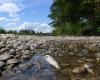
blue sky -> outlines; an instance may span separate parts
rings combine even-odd
[[[47,24],[50,23],[51,20],[47,17],[50,12],[50,7],[52,3],[52,0],[0,0],[0,25],[6,29],[6,30],[15,29],[13,30],[28,29],[32,29],[36,31],[47,32],[51,32],[52,30],[52,28]]]

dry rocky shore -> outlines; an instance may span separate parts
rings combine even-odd
[[[100,37],[62,37],[44,36],[37,36],[21,35],[5,34],[1,34],[0,37],[0,80],[100,80]],[[26,62],[30,61],[33,56],[39,53],[44,55],[48,54],[52,56],[56,59],[59,64],[61,68],[59,71],[56,71],[56,75],[53,76],[54,78],[53,79],[43,78],[39,76],[35,77],[32,75],[31,74],[28,78],[25,74],[21,79],[16,78],[16,74],[13,74],[21,71],[16,67],[20,67],[22,69],[26,69],[30,67],[30,64],[26,64]],[[42,69],[41,72],[46,78],[45,73],[46,72],[42,72]],[[56,78],[55,77],[59,77],[58,79]],[[39,74],[37,75],[42,75],[40,74]]]

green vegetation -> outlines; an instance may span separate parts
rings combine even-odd
[[[0,34],[6,33],[6,32],[1,26],[0,29]]]
[[[20,30],[19,33],[21,35],[30,35],[35,34],[34,30]]]
[[[10,30],[5,32],[8,34],[17,34],[17,31],[15,30]]]
[[[52,3],[50,10],[51,8],[51,11],[48,17],[49,17],[53,20],[52,21],[50,24],[54,27],[55,27],[55,30],[53,32],[54,35],[67,35],[65,34],[70,35],[100,35],[100,0],[54,0],[53,5]]]
[[[11,34],[24,35],[35,35],[39,36],[37,35],[42,36],[51,36],[51,33],[48,33],[36,32],[33,30],[18,30],[20,31],[15,30],[11,30],[7,31],[1,27],[0,28],[0,34]]]

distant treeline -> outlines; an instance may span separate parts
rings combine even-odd
[[[25,35],[36,35],[47,36],[51,36],[52,34],[53,33],[48,33],[36,32],[33,30],[22,30],[16,31],[18,30],[12,30],[6,31],[5,29],[1,28],[0,29],[0,34],[12,34]]]

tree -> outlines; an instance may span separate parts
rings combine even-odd
[[[35,34],[35,31],[33,30],[21,30],[20,29],[19,34],[26,35]]]
[[[80,34],[82,34],[87,31],[89,31],[88,33],[95,35],[98,34],[98,29],[100,29],[100,28],[97,27],[100,27],[100,0],[54,0],[53,5],[52,3],[50,10],[51,8],[51,14],[50,12],[49,16],[52,20],[51,24],[53,25],[51,26],[57,27],[57,28],[66,26],[66,23],[71,25],[73,26],[70,26],[72,31],[71,31],[72,33],[73,29],[76,29],[76,31],[78,27],[79,29],[79,27],[73,25],[80,25],[80,29],[78,30],[80,30]],[[67,29],[66,31],[68,31]]]
[[[65,22],[69,22],[73,23],[79,21],[80,17],[80,12],[79,14],[80,8],[80,7],[82,3],[83,0],[58,0],[54,1],[54,2],[51,7],[50,10],[51,8],[51,12],[49,16],[53,21],[52,20],[52,25],[53,23],[55,27],[57,24],[62,24],[60,25],[67,23]]]
[[[0,29],[0,34],[5,34],[6,32],[1,26]]]
[[[10,30],[6,32],[9,34],[17,34],[17,31],[15,30]]]

